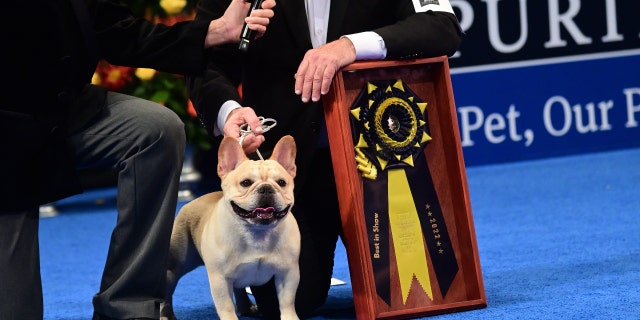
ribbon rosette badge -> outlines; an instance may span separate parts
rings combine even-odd
[[[395,167],[413,166],[414,158],[431,138],[428,134],[428,124],[425,117],[425,111],[427,104],[420,101],[418,97],[406,87],[401,80],[396,80],[377,83],[369,82],[354,106],[351,110],[351,114],[356,121],[355,126],[357,130],[356,159],[363,178],[376,179],[377,171]]]
[[[389,269],[391,246],[394,251],[403,303],[406,304],[414,278],[430,300],[434,299],[429,273],[428,261],[424,245],[426,241],[442,295],[445,295],[458,269],[450,243],[444,220],[423,151],[427,142],[431,140],[426,112],[427,103],[423,102],[400,80],[387,80],[367,83],[350,110],[351,115],[357,165],[363,179],[365,213],[377,293],[387,304],[391,304],[390,276]],[[438,273],[443,270],[444,276]]]

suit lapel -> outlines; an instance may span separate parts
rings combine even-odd
[[[278,0],[277,6],[280,6],[283,12],[284,18],[295,38],[298,45],[303,48],[311,48],[312,46],[309,34],[308,22],[307,20],[304,0]],[[346,18],[346,11],[348,6],[349,0],[333,0],[331,3],[328,29],[327,34],[327,42],[335,40],[342,35],[341,33],[343,22]]]
[[[343,22],[346,18],[346,10],[348,6],[349,0],[332,0],[331,3],[330,10],[329,23],[327,33],[327,43],[337,39],[338,37],[342,36],[342,28]],[[392,0],[397,1],[399,0]]]
[[[284,19],[288,25],[298,45],[303,48],[311,48],[312,46],[310,38],[304,0],[278,0],[276,7],[280,6],[284,14]]]

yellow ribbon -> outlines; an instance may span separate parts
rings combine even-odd
[[[417,211],[415,207],[410,187],[404,169],[388,169],[388,181],[389,219],[400,281],[403,303],[406,303],[414,276],[432,301],[433,297],[421,227]]]

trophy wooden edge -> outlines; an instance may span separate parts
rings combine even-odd
[[[376,301],[373,270],[365,266],[370,266],[372,261],[368,251],[368,235],[363,217],[351,214],[364,211],[362,202],[356,200],[363,199],[361,183],[355,161],[343,161],[347,159],[355,159],[352,136],[339,133],[351,132],[351,125],[348,115],[340,112],[344,108],[339,102],[345,100],[345,92],[339,89],[344,87],[344,73],[364,69],[430,64],[440,64],[442,68],[437,84],[446,86],[445,90],[436,90],[436,92],[446,93],[446,96],[439,96],[437,100],[449,102],[448,117],[451,122],[446,125],[456,129],[446,142],[455,145],[453,154],[447,155],[457,160],[449,165],[448,170],[456,172],[461,183],[463,203],[465,208],[468,233],[465,238],[470,240],[476,278],[479,294],[479,298],[463,301],[413,309],[411,317],[425,316],[483,308],[487,306],[486,296],[480,262],[465,166],[462,151],[457,115],[449,69],[448,56],[405,60],[376,60],[355,62],[339,70],[332,83],[331,88],[323,100],[326,121],[334,126],[333,130],[329,130],[328,135],[335,176],[342,182],[336,184],[338,194],[351,194],[351,197],[342,197],[339,202],[343,231],[347,240],[345,244],[352,284],[352,288],[362,288],[358,293],[354,292],[354,302],[357,319],[401,319],[409,317],[404,311],[387,311],[379,312],[372,301]]]

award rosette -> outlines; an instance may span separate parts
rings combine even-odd
[[[403,304],[407,302],[414,279],[430,299],[434,300],[431,275],[435,275],[441,295],[445,296],[459,269],[441,208],[428,166],[424,148],[430,140],[427,112],[428,106],[423,102],[400,80],[368,81],[350,109],[350,118],[358,170],[363,178],[364,211],[377,296],[391,306],[391,267],[396,267]],[[395,259],[396,266],[391,265]]]

